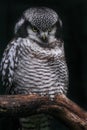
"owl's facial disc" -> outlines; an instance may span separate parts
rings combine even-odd
[[[50,28],[43,31],[43,30],[38,29],[34,26],[30,27],[32,26],[29,26],[27,31],[28,31],[29,38],[35,41],[44,46],[46,46],[55,40],[56,28],[56,26],[54,26]]]
[[[31,28],[32,30],[37,36],[40,40],[46,43],[48,42],[48,31],[42,31],[38,29],[34,26]]]

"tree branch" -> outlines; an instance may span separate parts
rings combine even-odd
[[[42,112],[50,114],[55,117],[59,120],[60,120],[66,125],[71,129],[69,130],[87,130],[87,112],[86,112],[83,110],[73,102],[64,95],[60,95],[56,96],[54,100],[52,101],[47,97],[43,97],[36,95],[4,95],[5,96],[0,96],[0,116],[4,116],[6,117],[10,116],[23,117],[28,116],[33,114],[42,113]]]

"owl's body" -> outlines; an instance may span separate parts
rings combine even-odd
[[[15,94],[38,94],[42,96],[48,95],[52,100],[55,96],[56,95],[61,94],[65,94],[67,93],[68,79],[68,72],[66,63],[65,59],[64,50],[64,46],[62,41],[58,39],[51,33],[51,37],[47,43],[47,41],[45,41],[40,44],[41,40],[36,39],[33,39],[33,36],[30,36],[31,35],[31,31],[30,29],[29,34],[26,38],[20,37],[15,38],[7,47],[3,55],[3,58],[1,63],[2,79],[4,84],[8,86],[6,90],[8,92],[6,93]],[[51,130],[51,120],[53,120],[53,118],[51,116],[43,114],[38,115],[34,115],[27,118],[21,118],[20,120],[22,128],[22,130]],[[55,27],[53,31],[55,34]],[[18,25],[20,23],[19,21]],[[37,36],[35,35],[34,35],[35,37]],[[15,87],[10,87],[13,86]]]

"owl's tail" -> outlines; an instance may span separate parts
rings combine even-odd
[[[21,126],[21,130],[51,130],[51,123],[52,117],[48,115],[42,114],[37,114],[39,115],[35,115],[25,118],[21,118],[20,120]]]

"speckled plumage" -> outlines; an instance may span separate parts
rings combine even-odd
[[[21,23],[22,24],[25,20],[30,22],[31,24],[44,31],[46,29],[47,29],[56,23],[58,19],[58,15],[57,14],[54,10],[50,9],[49,11],[49,8],[41,7],[43,8],[31,8],[27,10],[23,13],[23,16],[19,22],[19,24],[18,22],[15,27],[15,31],[16,33],[19,28]]]
[[[68,79],[68,73],[64,52],[64,46],[63,42],[55,37],[55,32],[57,31],[53,27],[53,31],[49,33],[48,34],[49,39],[47,43],[44,41],[46,43],[40,42],[42,41],[34,38],[39,35],[34,34],[31,30],[29,26],[28,36],[24,38],[20,37],[14,38],[12,42],[9,43],[3,55],[2,61],[1,64],[2,80],[4,85],[7,86],[7,92],[13,94],[25,94],[34,93],[38,94],[42,96],[48,95],[52,100],[56,94],[65,94],[67,93]],[[29,21],[31,23],[40,30],[42,31],[47,29],[54,25],[58,20],[58,16],[54,11],[47,8],[33,8],[24,12],[24,14],[23,14]],[[54,119],[53,118],[44,114],[40,114],[42,115],[34,116],[34,115],[28,118],[22,118],[21,117],[20,122],[22,122],[22,130],[37,130],[35,129],[42,130],[51,130],[51,122],[47,120],[49,117],[52,121]],[[24,21],[19,20],[15,28],[15,34],[19,28],[19,23],[23,24]],[[37,21],[37,17],[39,18],[39,27],[36,23],[35,18]],[[40,21],[40,17],[42,17],[42,21]],[[31,38],[31,32],[33,35]],[[47,17],[51,17],[49,18],[47,20]],[[41,45],[46,44],[46,46]],[[12,83],[13,85],[15,87],[12,87]],[[33,13],[35,14],[33,16],[32,12]],[[30,124],[31,125],[26,125],[26,124]],[[50,24],[46,22],[48,21]],[[33,17],[29,16],[32,15]],[[48,25],[44,26],[46,24]],[[35,15],[37,16],[36,18]],[[46,16],[45,18],[43,17]],[[44,124],[43,122],[44,119]]]

